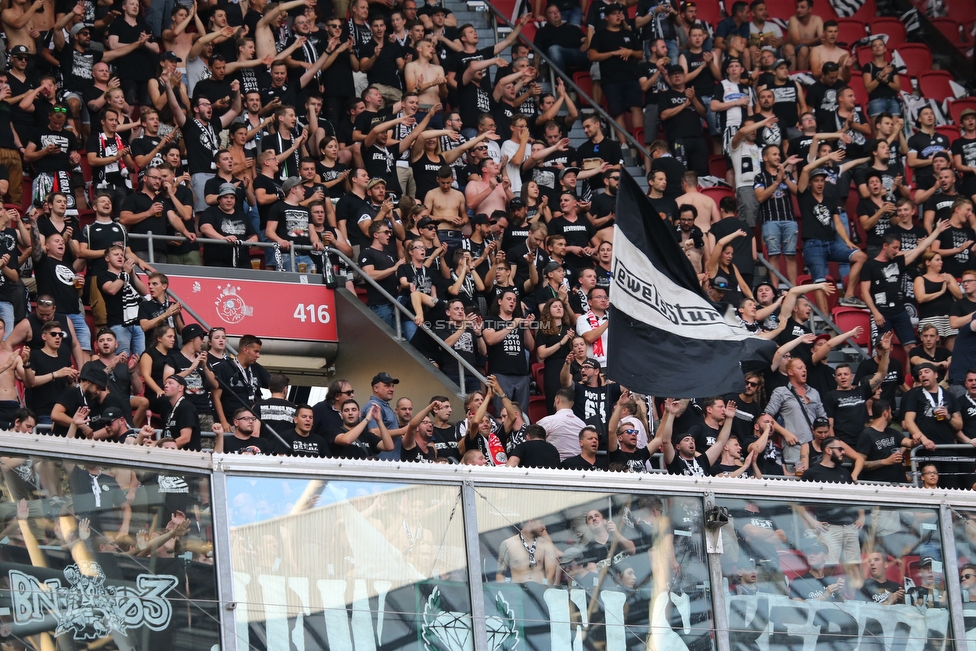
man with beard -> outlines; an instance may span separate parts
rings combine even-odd
[[[437,404],[436,400],[412,417],[407,427],[407,432],[402,436],[401,461],[434,462],[438,457],[437,450],[432,441],[433,431],[433,423],[429,414]]]
[[[838,389],[828,392],[824,398],[824,407],[830,423],[830,435],[838,438],[852,448],[856,446],[859,438],[868,420],[867,401],[872,398],[887,374],[890,356],[892,333],[883,335],[878,346],[881,351],[878,371],[866,382],[861,382],[855,387],[853,383],[853,374],[850,365],[843,363],[835,366],[835,378]]]
[[[512,583],[520,584],[531,583],[555,585],[557,566],[557,551],[549,537],[544,523],[536,518],[521,523],[518,534],[504,540],[499,546],[498,568],[496,572],[496,581],[503,584],[510,577]]]
[[[33,164],[35,173],[32,189],[32,196],[39,197],[46,196],[49,191],[61,191],[69,198],[66,214],[77,215],[78,207],[88,205],[84,200],[84,184],[80,179],[75,184],[71,170],[81,162],[77,139],[72,131],[65,129],[68,109],[63,103],[58,102],[52,108],[47,117],[48,127],[36,130],[28,143],[24,156],[24,161]]]
[[[892,420],[892,409],[890,404],[880,398],[874,400],[871,405],[872,419],[860,435],[857,443],[856,450],[864,460],[863,469],[859,478],[869,481],[892,483],[903,483],[906,478],[905,469],[902,462],[904,453],[911,445],[911,439],[900,432],[889,427]]]
[[[341,405],[342,430],[331,434],[327,438],[333,456],[344,458],[357,459],[375,458],[379,452],[391,452],[394,448],[393,441],[381,418],[382,412],[378,404],[372,402],[368,413],[363,418],[357,401],[348,398]],[[374,419],[378,426],[379,437],[368,430],[367,425]]]
[[[312,432],[313,416],[312,408],[307,405],[302,405],[297,408],[295,416],[295,427],[292,431],[278,432],[282,440],[276,440],[274,444],[274,453],[278,455],[316,457],[320,458],[330,456],[330,448],[327,440],[321,436]]]
[[[928,453],[935,451],[938,445],[953,444],[957,442],[957,433],[964,427],[958,398],[950,392],[942,389],[938,382],[938,369],[932,363],[926,362],[915,366],[917,383],[904,399],[903,406],[905,428],[912,438],[912,446],[923,445]],[[956,487],[956,477],[949,474],[956,472],[959,464],[947,462],[939,463],[939,470],[943,477],[944,482],[939,482],[945,487]]]
[[[222,390],[217,383],[214,373],[207,364],[207,353],[203,349],[203,343],[207,333],[199,324],[191,323],[183,328],[181,335],[183,344],[180,350],[170,352],[170,362],[164,368],[164,378],[176,374],[184,379],[186,383],[185,395],[187,400],[195,406],[198,416],[201,430],[211,431],[215,422],[220,423],[227,422],[222,409],[221,396]]]
[[[700,477],[713,476],[713,466],[718,463],[724,448],[729,440],[736,407],[733,401],[725,403],[718,398],[718,402],[723,402],[725,419],[715,443],[706,450],[698,451],[695,436],[689,432],[674,432],[670,438],[664,438],[664,460],[669,474]]]
[[[272,454],[274,446],[271,440],[255,435],[255,424],[257,420],[251,411],[245,408],[239,408],[234,413],[232,419],[234,427],[231,436],[223,436],[223,453],[249,453],[254,454],[256,449],[259,454]]]
[[[54,426],[52,432],[56,436],[65,436],[72,423],[72,418],[79,407],[85,406],[89,408],[92,422],[97,421],[96,416],[110,405],[117,406],[116,401],[106,393],[107,377],[104,371],[88,363],[83,367],[79,377],[79,384],[66,389],[60,395],[51,412],[51,417]],[[78,427],[79,434],[86,438],[98,440],[108,438],[108,433],[104,427],[94,431],[87,423]],[[124,413],[130,413],[126,409]]]

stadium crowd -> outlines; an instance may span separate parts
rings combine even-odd
[[[767,19],[764,1],[737,2],[717,26],[698,21],[695,2],[640,1],[632,17],[623,4],[595,0],[583,16],[577,2],[539,4],[500,42],[480,48],[477,29],[438,4],[352,2],[338,11],[311,0],[163,4],[126,0],[118,5],[13,1],[0,15],[10,58],[0,77],[0,191],[9,201],[0,223],[0,421],[16,428],[50,425],[52,434],[200,449],[213,431],[216,451],[461,462],[494,465],[652,471],[658,451],[668,473],[743,477],[796,476],[812,480],[904,482],[909,448],[976,442],[976,215],[976,110],[962,111],[955,141],[936,129],[936,111],[903,105],[904,79],[883,33],[868,37],[873,59],[862,64],[838,39],[838,24],[811,14],[813,0],[800,0],[785,32]],[[236,356],[226,354],[226,332],[185,323],[154,263],[330,272],[336,283],[361,293],[378,318],[395,325],[389,294],[416,316],[404,334],[429,360],[460,385],[456,361],[420,327],[423,323],[462,359],[490,374],[486,387],[465,376],[465,414],[455,419],[447,397],[396,396],[398,380],[380,371],[361,405],[348,381],[334,381],[324,402],[310,407],[287,402],[288,378],[261,368],[259,338],[243,336]],[[645,131],[648,200],[688,257],[709,299],[746,329],[779,345],[770,368],[746,368],[743,393],[683,400],[639,396],[605,378],[616,195],[628,157],[627,124]],[[588,71],[616,124],[606,124],[559,81],[549,92],[521,32],[533,16],[539,23],[533,42],[565,72]],[[863,324],[837,336],[812,332],[813,305],[859,313]],[[829,353],[850,337],[870,339],[872,356],[855,366],[826,364]],[[940,463],[945,486],[973,487],[968,464]],[[756,272],[759,249],[784,270],[792,288]],[[381,292],[332,255],[333,249],[353,258]],[[709,177],[709,155],[724,153],[725,178]],[[586,141],[572,148],[568,134],[580,117]],[[275,244],[267,252],[251,253],[257,240]]]

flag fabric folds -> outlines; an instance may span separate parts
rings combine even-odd
[[[622,169],[616,209],[608,334],[607,377],[635,392],[662,397],[691,398],[739,392],[744,388],[741,363],[761,363],[768,367],[776,347],[775,343],[755,336],[743,327],[729,322],[708,299],[701,287],[694,269],[671,233],[669,224],[661,219],[632,177]]]

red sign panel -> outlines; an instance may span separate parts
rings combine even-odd
[[[224,327],[229,336],[250,334],[263,338],[324,342],[337,342],[334,292],[323,285],[207,277],[182,277],[168,274],[170,290],[211,327]],[[195,320],[186,312],[183,319],[188,323]]]

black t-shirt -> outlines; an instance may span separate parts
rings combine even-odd
[[[931,211],[935,213],[933,223],[950,219],[952,212],[953,202],[961,196],[957,193],[945,193],[938,189],[924,204],[921,212],[923,213]]]
[[[866,401],[872,397],[873,393],[869,385],[860,384],[847,391],[839,389],[828,392],[824,397],[823,404],[828,417],[834,418],[834,434],[844,442],[853,447],[857,444],[858,438],[863,429],[869,417],[866,406]]]
[[[961,156],[962,164],[969,167],[976,167],[976,139],[967,138],[963,136],[956,139],[951,146],[951,151],[953,156],[957,155]],[[962,175],[963,181],[976,177],[972,172],[964,172]]]
[[[638,448],[633,452],[627,452],[619,448],[616,451],[609,453],[609,464],[620,464],[626,466],[628,472],[637,473],[650,472],[648,465],[651,456],[646,448]]]
[[[125,56],[115,59],[113,63],[121,79],[145,82],[154,76],[157,69],[158,55],[143,46],[140,46]],[[120,46],[137,42],[143,32],[152,34],[153,32],[141,17],[136,18],[136,25],[130,25],[122,16],[111,23],[107,30],[109,36],[118,36],[118,42]],[[150,42],[156,42],[156,38],[150,38]]]
[[[201,450],[201,442],[199,418],[196,408],[185,398],[178,401],[166,419],[163,430],[164,436],[170,436],[175,439],[179,438],[183,429],[191,428],[192,432],[190,440],[182,449],[197,451]]]
[[[919,130],[907,140],[908,153],[915,152],[919,160],[928,160],[941,150],[950,150],[950,140],[943,134],[937,132],[930,135]],[[933,166],[914,168],[916,182],[926,179],[935,179]]]
[[[395,39],[391,42],[387,40],[383,45],[382,50],[371,68],[367,73],[369,84],[380,84],[399,89],[403,87],[396,59],[404,57],[404,49]],[[360,58],[369,58],[373,56],[376,46],[375,40],[371,40],[359,47],[357,53]]]
[[[367,429],[362,432],[353,442],[347,445],[339,443],[336,439],[337,435],[349,430],[344,427],[341,431],[331,434],[327,439],[330,447],[332,456],[343,458],[358,459],[365,459],[376,456],[380,451],[378,446],[382,441],[381,437],[374,434]]]
[[[289,431],[278,432],[286,444],[276,440],[274,444],[274,454],[279,455],[314,457],[326,457],[332,455],[327,440],[318,434],[310,433],[306,436],[301,436],[294,428]]]
[[[38,151],[42,150],[52,144],[60,147],[60,154],[47,154],[33,163],[35,171],[54,175],[60,172],[68,172],[72,167],[69,158],[70,154],[79,148],[76,136],[71,132],[63,129],[58,132],[46,126],[35,131],[30,141],[35,144]]]
[[[713,469],[706,455],[700,454],[692,460],[688,461],[676,453],[674,459],[666,466],[668,474],[702,477],[713,476]]]
[[[96,221],[83,228],[79,236],[80,242],[86,243],[90,251],[102,251],[113,245],[125,247],[129,244],[126,228],[118,222],[100,222]],[[87,259],[88,273],[93,276],[108,267],[104,257]]]
[[[790,581],[790,597],[805,600],[820,600],[820,598],[827,594],[827,588],[837,582],[837,576],[825,576],[822,578],[813,577],[809,572]],[[838,601],[838,595],[843,593],[839,590],[828,596],[827,601]]]
[[[204,195],[219,195],[220,187],[226,183],[234,184],[237,200],[235,206],[238,209],[243,210],[246,197],[246,190],[241,179],[231,176],[230,181],[217,174],[206,181],[204,185]]]
[[[701,118],[694,108],[687,108],[663,121],[667,138],[671,141],[682,138],[693,138],[702,136]],[[658,93],[658,107],[660,113],[686,103],[690,101],[683,92],[672,90],[665,90]]]
[[[859,601],[865,601],[880,604],[886,604],[893,594],[904,587],[893,581],[887,580],[880,582],[872,578],[869,578],[864,581],[863,587],[855,594],[855,599]],[[904,603],[902,598],[898,603]]]
[[[459,462],[461,457],[458,446],[460,437],[459,430],[460,422],[455,426],[450,426],[445,428],[433,427],[432,435],[427,447],[433,447],[437,452],[437,458],[442,458],[453,459]]]
[[[282,201],[278,201],[267,211],[267,222],[276,222],[275,232],[279,238],[290,241],[294,244],[307,246],[311,244],[309,223],[310,217],[308,209],[299,205],[292,205]]]
[[[695,438],[696,452],[703,453],[716,443],[720,434],[720,429],[713,428],[703,421],[692,426],[687,432]]]
[[[866,232],[868,247],[881,247],[884,235],[891,226],[890,220],[894,213],[884,212],[880,217],[873,227]],[[859,220],[861,216],[871,217],[877,212],[880,207],[873,199],[868,198],[859,200],[857,207],[857,216]]]
[[[263,426],[271,425],[275,432],[282,432],[294,428],[294,417],[298,407],[293,403],[285,399],[277,398],[270,398],[261,402],[258,416],[261,420]],[[315,427],[313,425],[313,432],[320,433]],[[325,406],[329,403],[323,403]]]
[[[882,262],[875,259],[868,260],[864,265],[862,279],[870,282],[870,293],[875,305],[882,314],[892,314],[902,311],[905,305],[902,289],[903,285],[902,275],[907,271],[904,256],[898,255],[892,262]]]
[[[582,457],[582,455],[575,455],[564,460],[560,465],[561,469],[590,471],[591,470],[607,470],[608,466],[608,457],[604,456],[597,456],[595,462],[591,463]]]
[[[525,354],[526,346],[525,331],[523,327],[510,328],[506,327],[511,321],[497,317],[493,320],[485,322],[485,328],[506,332],[504,338],[496,344],[487,346],[488,369],[490,373],[497,375],[529,375],[529,369]]]
[[[976,242],[976,231],[967,226],[958,227],[952,226],[940,234],[938,238],[940,250],[955,249],[962,246],[967,241]],[[951,274],[958,279],[965,270],[976,268],[976,259],[969,247],[955,254],[943,257],[943,271]]]
[[[802,219],[802,234],[803,240],[818,240],[832,242],[836,235],[833,219],[833,215],[838,214],[837,204],[826,190],[819,201],[813,195],[812,190],[808,189],[798,195],[798,201]]]
[[[186,385],[184,393],[185,399],[195,406],[198,414],[214,414],[214,409],[211,395],[211,391],[218,387],[210,381],[202,370],[202,364],[191,373],[185,377]],[[180,350],[173,350],[170,355],[170,360],[177,373],[181,373],[192,366],[192,362]]]
[[[580,383],[574,383],[575,399],[573,410],[577,417],[591,425],[599,425],[601,437],[605,434],[605,430],[614,407],[619,399],[621,393],[619,384],[611,383],[595,387],[590,387]]]
[[[623,48],[634,50],[641,48],[637,38],[629,29],[620,28],[615,31],[606,28],[596,30],[589,47],[600,53],[613,52]],[[619,84],[635,82],[637,77],[637,60],[629,57],[625,59],[618,56],[614,56],[600,62],[599,66],[601,78],[604,84]]]
[[[589,242],[596,233],[592,223],[583,216],[578,216],[575,222],[571,222],[562,216],[549,221],[548,230],[550,235],[561,234],[565,236],[567,246],[577,246],[585,248],[590,246]],[[568,253],[565,257],[567,266],[574,270],[578,270],[592,265],[591,261],[584,256]]]
[[[116,186],[124,186],[131,170],[127,170],[124,158],[108,164],[92,167],[93,183],[97,186],[105,183]],[[86,146],[86,152],[95,153],[98,158],[111,158],[118,154],[119,150],[127,145],[117,133],[114,137],[108,137],[102,132],[90,134]]]
[[[876,461],[886,459],[901,448],[900,444],[905,434],[888,427],[882,432],[870,427],[864,429],[857,441],[855,448],[858,453],[864,456],[866,461]],[[904,482],[906,477],[904,468],[900,463],[881,467],[875,470],[863,470],[859,479],[894,483]]]
[[[678,215],[678,207],[675,201],[667,196],[663,196],[659,198],[655,198],[648,196],[647,198],[655,212],[663,219],[670,223],[674,223]]]
[[[255,448],[262,454],[268,455],[274,453],[274,445],[267,439],[252,436],[245,439],[239,438],[233,435],[224,435],[224,452],[229,454],[242,452],[247,450],[253,452],[250,448]]]
[[[361,249],[359,261],[359,267],[372,266],[375,271],[384,271],[395,266],[396,262],[387,252],[368,247]],[[398,295],[396,274],[392,274],[376,282],[390,294],[394,296]],[[370,285],[367,285],[367,305],[376,306],[386,304],[386,299]]]
[[[261,395],[260,388],[267,388],[270,381],[270,374],[258,362],[251,365],[244,371],[236,361],[228,359],[211,367],[222,389],[221,402],[225,415],[231,415],[239,408],[244,407],[253,410]]]
[[[198,119],[188,117],[182,128],[187,153],[188,169],[190,174],[213,172],[216,168],[214,161],[214,157],[220,148],[220,141],[218,135],[223,128],[219,118],[212,118],[210,122],[206,123]]]
[[[557,468],[561,467],[558,450],[551,444],[546,441],[540,440],[527,440],[515,447],[510,456],[518,457],[519,461],[519,467],[540,468]]]
[[[78,303],[79,296],[78,291],[73,285],[75,274],[72,268],[64,261],[58,261],[44,254],[39,262],[35,262],[34,269],[38,293],[50,295],[54,298],[57,311],[63,314],[71,315],[80,314],[80,309]],[[63,327],[67,328],[67,323],[62,323]]]
[[[210,206],[201,216],[199,225],[210,224],[221,236],[235,236],[239,243],[236,247],[229,244],[203,244],[203,259],[206,266],[250,268],[249,245],[243,244],[247,239],[256,235],[252,222],[239,209],[230,214],[225,213],[217,206]]]
[[[830,468],[818,463],[805,470],[801,478],[802,481],[810,481],[832,483],[853,483],[850,473],[846,468],[839,466]],[[833,522],[828,519],[824,521]]]
[[[168,221],[164,210],[157,216],[151,215],[127,227],[130,233],[145,234],[151,232],[157,235],[163,235],[167,233]],[[154,203],[158,202],[162,203],[163,199],[160,195],[150,196],[142,191],[127,195],[121,206],[121,211],[137,214],[148,211]],[[154,240],[154,248],[156,252],[162,253],[166,251],[166,242],[162,240]],[[145,240],[141,240],[136,243],[136,250],[142,250],[149,247]]]
[[[48,416],[62,393],[70,384],[70,379],[65,376],[39,386],[25,389],[25,405],[39,416]],[[36,377],[41,377],[71,366],[70,349],[66,351],[63,342],[57,357],[51,357],[40,349],[32,349],[30,353],[29,362]],[[67,327],[63,323],[61,327]]]
[[[77,410],[83,406],[88,406],[91,410],[91,420],[95,419],[100,410],[100,406],[97,401],[90,403],[85,399],[79,386],[70,386],[59,393],[56,404],[61,405],[64,409],[65,414],[69,417],[73,417]],[[69,428],[59,423],[55,422],[52,429],[52,434],[56,436],[66,436]]]
[[[917,385],[903,398],[903,413],[914,412],[916,425],[923,434],[937,445],[952,444],[956,442],[954,432],[950,423],[951,416],[960,410],[957,398],[950,392],[941,388],[935,393],[929,393],[922,385]],[[948,412],[949,417],[939,421],[934,415],[935,407],[943,404]]]
[[[275,196],[279,199],[283,199],[283,195],[279,183],[274,179],[263,174],[258,174],[255,178],[252,185],[255,194],[259,188],[264,190],[268,195]],[[272,207],[276,206],[278,202],[274,202],[267,204],[258,204],[258,210],[261,230],[264,231],[268,218],[269,213]]]
[[[140,297],[132,285],[132,277],[127,275],[126,282],[118,292],[113,295],[104,290],[103,286],[108,283],[117,281],[125,272],[115,273],[105,268],[97,277],[98,288],[101,292],[106,307],[106,324],[110,327],[120,325],[131,325],[138,322]]]
[[[904,367],[898,359],[892,358],[889,361],[888,372],[883,381],[881,387],[881,397],[891,404],[895,405],[895,397],[897,388],[905,382]],[[872,377],[880,369],[876,359],[872,358],[861,361],[855,373],[854,384],[860,384],[863,379]]]

